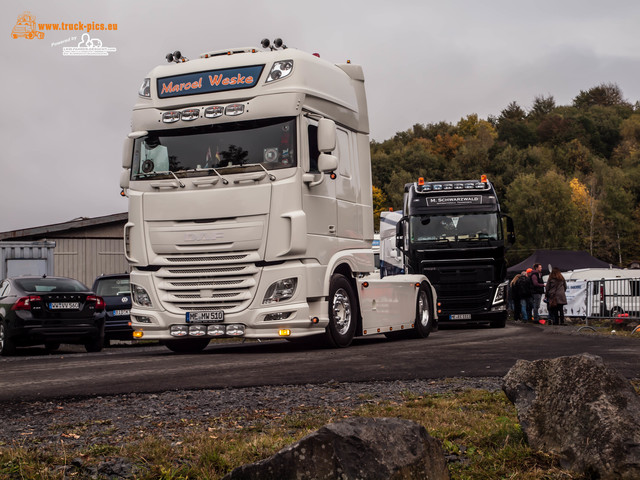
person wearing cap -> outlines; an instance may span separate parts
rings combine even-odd
[[[539,310],[542,298],[545,292],[545,285],[542,279],[542,265],[539,263],[534,263],[532,271],[530,275],[532,287],[532,296],[533,306],[532,310],[534,323],[540,323]]]

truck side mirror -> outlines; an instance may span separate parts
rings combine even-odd
[[[324,153],[332,152],[336,147],[336,126],[334,121],[329,119],[323,118],[318,121],[317,142],[319,152]]]
[[[398,221],[396,225],[396,233],[395,237],[396,239],[396,247],[399,252],[404,253],[406,252],[405,243],[405,226],[407,221],[407,217],[404,217]]]
[[[124,142],[123,146],[122,159],[122,167],[126,169],[131,168],[132,160],[132,156],[134,143],[134,139],[127,137]]]
[[[338,167],[338,160],[336,156],[330,154],[320,153],[318,160],[318,167],[319,171],[325,173],[329,173],[335,171]]]

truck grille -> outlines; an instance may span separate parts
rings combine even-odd
[[[169,256],[164,258],[167,265],[159,269],[154,275],[162,304],[166,308],[174,313],[182,313],[190,311],[199,311],[222,310],[229,313],[239,312],[247,308],[255,296],[258,279],[261,269],[255,265],[259,258],[257,251],[239,254],[227,255]]]

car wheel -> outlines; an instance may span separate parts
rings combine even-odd
[[[94,353],[102,351],[104,343],[104,340],[102,336],[100,336],[84,344],[86,351],[90,353]]]
[[[168,340],[164,342],[165,346],[170,350],[176,353],[198,353],[205,349],[210,342],[210,338],[196,338],[194,339],[172,340]]]
[[[624,313],[624,310],[620,307],[616,306],[611,309],[611,313],[609,314],[613,317],[616,317]]]
[[[329,294],[329,324],[326,330],[325,338],[328,344],[332,347],[337,347],[342,348],[350,345],[355,335],[358,314],[356,298],[351,285],[345,276],[337,274],[332,277]]]
[[[15,354],[16,349],[13,341],[9,337],[9,329],[6,320],[0,318],[0,355],[7,356]]]
[[[55,351],[59,349],[61,345],[59,342],[45,342],[45,349],[50,352],[51,352]]]
[[[415,335],[418,338],[427,338],[431,332],[433,322],[430,297],[425,286],[421,285],[418,292],[416,303],[416,315],[414,327]]]

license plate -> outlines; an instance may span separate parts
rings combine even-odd
[[[62,309],[77,310],[79,309],[79,303],[77,302],[51,302],[53,303],[49,303],[49,309],[54,310]]]
[[[217,311],[193,312],[188,312],[186,315],[186,322],[189,323],[218,323],[224,321],[224,310],[215,310]]]
[[[471,318],[471,314],[452,314],[449,316],[450,320],[470,320]]]
[[[114,310],[113,313],[114,316],[121,316],[130,315],[130,310],[128,309],[125,309],[121,310]]]

